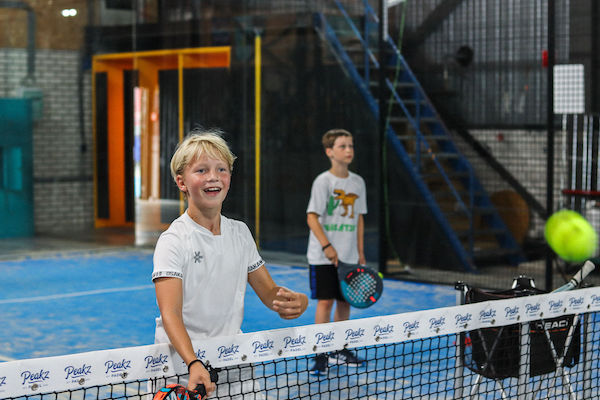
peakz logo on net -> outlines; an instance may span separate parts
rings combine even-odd
[[[155,370],[157,368],[167,364],[168,360],[168,355],[162,354],[162,353],[156,356],[150,355],[149,355],[144,358],[144,360],[146,364],[146,369]]]
[[[384,326],[377,325],[373,327],[373,336],[375,337],[386,338],[392,335],[394,331],[394,325],[388,324]]]
[[[473,317],[471,313],[467,313],[465,314],[456,314],[455,319],[455,326],[458,327],[464,327],[471,321]]]
[[[533,317],[538,316],[539,313],[541,309],[541,305],[540,303],[530,304],[529,303],[525,305],[525,312],[528,317]]]
[[[221,346],[217,348],[218,354],[219,352],[218,358],[224,360],[232,360],[234,355],[238,353],[239,353],[239,345],[233,344],[232,344],[228,346]]]
[[[21,372],[21,376],[23,379],[22,385],[29,384],[42,383],[50,378],[50,371],[40,369],[39,373],[38,371],[34,372],[28,370]]]
[[[6,376],[0,376],[0,387],[4,386],[6,383]]]
[[[345,331],[346,336],[345,340],[350,342],[353,343],[358,341],[365,336],[365,329],[361,328],[355,330],[350,328]]]
[[[75,379],[87,376],[87,375],[91,374],[91,366],[89,365],[84,364],[82,365],[77,367],[73,366],[67,366],[64,370],[66,374],[65,379],[66,380],[71,379]]]
[[[492,322],[497,313],[495,309],[481,310],[479,316],[479,321],[483,323],[492,323]]]
[[[409,336],[413,334],[418,330],[419,326],[420,325],[418,320],[413,320],[415,321],[409,322],[408,321],[403,324],[404,332],[405,334]]]
[[[438,318],[430,318],[429,323],[429,330],[432,332],[438,332],[443,329],[446,325],[445,317],[442,316]]]
[[[578,297],[570,297],[568,301],[569,301],[569,307],[576,310],[581,309],[584,305],[584,297],[582,296]]]
[[[594,307],[600,306],[600,296],[594,294],[594,295],[591,296],[591,302]]]
[[[563,306],[563,302],[562,300],[556,301],[550,300],[549,303],[549,310],[550,312],[555,314],[560,312],[562,310]]]
[[[105,365],[106,369],[105,374],[115,374],[121,372],[123,372],[130,368],[131,368],[131,360],[123,359],[119,361],[110,360],[106,361],[104,365]]]
[[[333,341],[335,336],[335,332],[333,331],[329,331],[328,333],[320,332],[316,333],[315,335],[316,343],[317,345],[321,345],[323,347],[330,347],[333,345]]]
[[[294,352],[301,351],[306,344],[306,337],[303,335],[297,335],[299,336],[295,337],[288,336],[283,339],[284,347],[284,349],[286,349],[292,352]]]
[[[261,341],[257,340],[252,343],[253,350],[253,354],[257,354],[260,356],[269,354],[274,347],[274,341],[270,339],[265,340],[267,341]]]
[[[507,320],[517,320],[519,315],[519,307],[517,306],[513,306],[515,307],[506,307],[505,310],[505,316]]]

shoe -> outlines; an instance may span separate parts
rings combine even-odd
[[[358,367],[363,364],[364,360],[359,358],[355,355],[348,349],[343,349],[339,351],[331,354],[330,354],[328,359],[329,365],[339,365],[344,364],[351,367]]]
[[[324,354],[317,354],[315,358],[315,362],[311,369],[310,370],[312,375],[322,375],[326,374],[327,369],[328,365],[327,364],[327,358],[328,358],[326,353],[322,353]]]

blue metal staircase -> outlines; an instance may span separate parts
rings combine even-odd
[[[502,220],[466,158],[458,151],[447,128],[403,57],[389,37],[386,42],[386,60],[376,58],[378,41],[378,17],[366,0],[364,4],[365,12],[358,19],[350,16],[338,0],[334,0],[337,8],[335,13],[315,14],[315,28],[329,47],[341,66],[356,85],[375,117],[379,115],[378,93],[379,89],[379,73],[385,73],[386,97],[391,99],[392,106],[387,126],[386,136],[389,144],[416,186],[423,200],[427,205],[463,268],[468,271],[475,271],[479,260],[488,258],[501,259],[513,265],[525,260],[518,244]],[[482,225],[474,221],[486,221]]]

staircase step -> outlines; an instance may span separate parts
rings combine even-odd
[[[500,234],[505,234],[507,231],[503,229],[495,228],[487,228],[483,229],[473,229],[473,237],[479,237],[494,236]],[[469,230],[458,230],[454,232],[460,239],[464,239],[468,238],[469,234]]]
[[[428,123],[436,123],[440,121],[435,117],[420,117],[417,121]],[[409,122],[408,118],[404,117],[390,117],[390,122],[397,123],[407,123]]]
[[[455,198],[454,193],[448,190],[438,191],[432,193],[434,197],[438,203],[444,200],[454,200]],[[461,199],[469,199],[469,194],[467,190],[462,188],[460,189],[456,189],[457,194],[459,195]],[[484,193],[476,191],[473,194],[474,198],[476,198],[484,196]]]
[[[422,99],[419,101],[417,101],[413,99],[402,99],[403,102],[405,106],[410,107],[411,107],[412,111],[419,103],[423,108],[423,106],[427,107],[428,106],[428,102],[426,100]],[[392,100],[393,104],[399,104],[399,103],[394,97]],[[374,102],[379,103],[379,98],[376,98]],[[385,100],[389,101],[389,98]]]
[[[454,179],[465,178],[469,177],[469,173],[468,172],[458,171],[445,171],[446,174],[449,179]],[[443,178],[442,174],[438,171],[439,172],[433,172],[423,173],[420,175],[423,180],[433,179],[438,178]]]
[[[413,89],[415,86],[415,84],[411,82],[401,81],[400,81],[396,83],[395,88],[396,89]],[[371,80],[368,84],[372,87],[378,87],[379,85],[379,80]]]
[[[451,141],[451,138],[447,135],[423,135],[423,138],[429,142],[430,141]],[[412,141],[416,141],[417,138],[416,135],[397,135],[398,139],[404,142]]]
[[[496,211],[494,207],[472,207],[471,211],[474,217],[479,217],[492,214]],[[445,216],[449,219],[453,218],[462,217],[466,218],[464,211],[460,210],[452,209],[454,210],[443,211]]]
[[[439,160],[455,160],[461,158],[460,154],[456,153],[446,152],[434,152],[430,153],[426,152],[422,152],[420,158],[422,160],[426,160],[430,159],[435,158]],[[409,154],[409,156],[414,162],[416,159],[416,154]]]

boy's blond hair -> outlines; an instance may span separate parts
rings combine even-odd
[[[331,129],[324,134],[322,138],[322,143],[325,150],[329,148],[333,148],[335,141],[338,137],[348,137],[352,138],[352,134],[348,131],[343,129]]]
[[[176,181],[177,175],[183,175],[185,168],[203,154],[215,159],[220,159],[228,163],[229,171],[232,172],[234,162],[236,157],[231,151],[226,141],[222,138],[223,132],[215,128],[210,130],[194,130],[178,145],[171,159],[170,168],[173,179]]]

